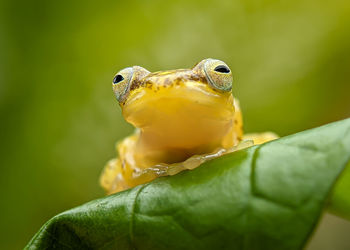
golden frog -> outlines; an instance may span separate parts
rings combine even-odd
[[[122,110],[125,120],[136,127],[135,133],[119,142],[116,147],[118,157],[109,161],[105,167],[100,179],[101,186],[110,194],[121,191],[152,180],[160,176],[173,175],[185,169],[193,169],[206,161],[248,146],[263,143],[278,137],[272,132],[243,136],[243,128],[241,111],[237,100],[233,96],[231,91],[233,78],[230,68],[222,61],[213,59],[204,59],[191,69],[182,69],[156,72],[152,73],[142,67],[136,66],[126,68],[117,73],[113,80],[113,90]]]

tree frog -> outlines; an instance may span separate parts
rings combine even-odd
[[[230,152],[255,144],[263,143],[278,137],[272,132],[243,136],[243,129],[242,116],[238,100],[233,97],[232,92],[233,77],[230,68],[222,61],[214,59],[204,59],[198,63],[191,69],[180,69],[156,72],[152,73],[139,66],[130,67],[123,69],[116,74],[112,84],[114,93],[121,107],[123,116],[127,122],[136,127],[136,131],[130,136],[117,143],[116,148],[118,157],[109,161],[105,167],[100,179],[100,184],[109,194],[121,191],[152,180],[160,176],[173,175],[183,170],[196,168],[204,162]]]

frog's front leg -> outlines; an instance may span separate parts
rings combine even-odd
[[[105,165],[105,166],[100,176],[100,184],[105,190],[107,194],[109,194],[121,191],[127,188],[126,184],[124,181],[124,177],[122,174],[122,169],[121,162],[119,158],[115,158],[111,160]]]
[[[134,154],[135,146],[139,136],[137,130],[134,134],[124,139],[116,144],[116,149],[118,157],[109,161],[106,165],[100,177],[100,182],[101,186],[105,189],[108,194],[115,193],[137,185],[139,183],[134,183],[135,181],[133,177],[134,173],[138,171],[135,162],[134,158]]]

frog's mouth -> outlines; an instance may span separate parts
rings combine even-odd
[[[155,147],[185,149],[190,149],[207,145],[214,145],[219,144],[232,127],[234,111],[233,98],[231,93],[221,93],[214,90],[205,84],[192,81],[187,81],[180,84],[161,87],[156,90],[148,88],[140,88],[131,93],[123,107],[123,114],[126,120],[141,130],[141,138],[144,143],[150,144]]]

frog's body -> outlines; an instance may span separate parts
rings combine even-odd
[[[136,66],[122,70],[115,77],[113,83],[113,89],[120,104],[126,121],[138,128],[134,134],[126,138],[117,144],[117,150],[119,158],[111,160],[107,165],[101,177],[101,184],[108,193],[114,193],[149,181],[159,176],[174,174],[184,169],[190,169],[196,167],[206,160],[219,156],[236,148],[242,140],[243,136],[242,115],[237,101],[233,97],[231,92],[232,84],[232,74],[226,64],[219,60],[207,59],[197,64],[194,68],[151,73],[143,68]],[[250,138],[261,143],[275,138],[275,134],[260,134]]]

